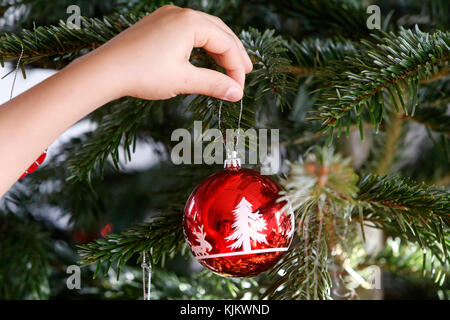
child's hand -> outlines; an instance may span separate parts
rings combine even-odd
[[[165,6],[146,17],[99,48],[78,59],[59,72],[0,107],[0,197],[9,188],[50,144],[65,130],[74,123],[107,102],[125,96],[133,96],[146,99],[166,99],[181,93],[194,93],[207,95],[232,101],[242,99],[245,75],[252,70],[252,64],[240,41],[220,19],[201,12],[170,6]],[[197,68],[189,63],[190,53],[194,47],[203,47],[217,63],[226,69],[227,75],[212,70]]]
[[[108,75],[106,81],[112,82],[110,86],[116,90],[118,95],[128,95],[146,99],[167,99],[183,93],[187,94],[191,93],[202,94],[232,101],[236,101],[242,98],[245,79],[245,74],[252,70],[252,64],[241,42],[231,30],[219,18],[201,12],[168,5],[160,8],[114,38],[101,47],[85,57],[87,61],[91,59],[107,63],[107,68],[114,71],[115,75]],[[226,69],[228,75],[208,69],[195,67],[188,61],[193,47],[203,47],[217,63]]]

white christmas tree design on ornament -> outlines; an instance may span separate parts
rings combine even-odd
[[[266,222],[259,211],[253,212],[251,204],[243,197],[242,199],[233,212],[235,220],[232,226],[235,232],[225,239],[229,241],[234,240],[236,241],[228,248],[237,249],[242,247],[244,252],[251,252],[251,240],[252,240],[258,243],[266,242],[266,235],[259,232],[266,229]]]

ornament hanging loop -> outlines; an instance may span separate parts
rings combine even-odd
[[[223,141],[226,153],[226,159],[224,163],[224,168],[239,168],[241,165],[241,161],[238,155],[237,149],[238,147],[240,133],[240,129],[243,109],[243,98],[240,101],[240,110],[238,122],[238,126],[237,133],[233,141],[228,141],[224,137]],[[223,104],[222,99],[219,104],[219,116],[218,123],[219,131],[223,132],[222,131],[221,124],[221,112]]]

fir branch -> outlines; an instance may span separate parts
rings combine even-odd
[[[313,38],[304,40],[301,42],[291,41],[289,44],[289,51],[293,54],[295,63],[299,67],[296,67],[296,72],[302,75],[314,73],[317,68],[321,68],[342,60],[349,55],[353,55],[357,53],[359,49],[357,44],[349,40],[327,39],[325,40]],[[291,68],[294,73],[295,71]]]
[[[81,265],[86,265],[92,263],[107,263],[118,259],[118,266],[119,270],[133,254],[137,255],[153,247],[153,263],[163,262],[166,257],[180,252],[185,253],[184,239],[182,228],[182,215],[185,202],[189,195],[196,185],[214,170],[214,166],[202,166],[194,170],[189,166],[176,166],[166,164],[156,166],[145,173],[145,180],[151,183],[142,186],[142,192],[146,193],[148,197],[145,201],[145,205],[154,212],[159,212],[149,222],[137,224],[118,234],[114,234],[102,239],[97,240],[81,247],[82,257]],[[162,181],[164,178],[165,182],[155,184],[154,181]],[[168,201],[173,204],[167,207]],[[134,193],[141,191],[134,189]],[[125,260],[119,258],[124,256]]]
[[[388,208],[396,210],[403,210],[412,215],[422,216],[429,219],[433,217],[440,217],[446,225],[450,225],[450,217],[448,214],[448,210],[450,203],[450,193],[444,189],[429,187],[422,183],[416,183],[406,178],[386,177],[379,177],[372,174],[368,174],[361,178],[358,184],[359,190],[357,200],[370,203],[384,209]]]
[[[59,59],[62,57],[69,60],[76,58],[83,49],[94,49],[107,41],[139,20],[141,18],[132,14],[124,15],[119,15],[115,14],[102,19],[82,17],[82,28],[78,29],[69,27],[65,22],[61,21],[58,26],[43,26],[37,27],[32,30],[23,30],[20,36],[13,34],[5,33],[0,38],[0,63],[2,64],[7,61],[17,59],[20,55],[23,45],[24,51],[22,59],[22,65],[29,64],[43,58],[52,58]]]
[[[10,212],[0,212],[0,296],[4,299],[41,299],[48,298],[50,293],[49,284],[50,270],[47,241],[49,235],[38,226]]]
[[[377,227],[387,230],[407,240],[418,244],[424,248],[430,249],[434,256],[444,264],[448,257],[448,252],[450,244],[449,232],[450,218],[448,210],[450,206],[450,193],[444,189],[435,188],[416,183],[410,180],[393,177],[380,177],[369,174],[360,179],[357,199],[363,211],[364,221],[370,221]]]
[[[269,91],[275,96],[277,103],[283,106],[288,103],[286,99],[288,94],[292,94],[295,89],[294,79],[290,71],[291,63],[287,56],[287,51],[286,44],[281,36],[275,36],[273,30],[266,30],[263,34],[255,29],[251,28],[241,33],[241,39],[253,61],[254,69],[249,77],[248,87],[257,87],[257,95],[253,99],[258,99]]]
[[[99,127],[89,136],[82,146],[67,162],[67,166],[74,174],[67,179],[73,179],[82,180],[90,177],[92,171],[98,168],[101,174],[110,155],[116,169],[119,169],[119,147],[122,146],[128,158],[131,159],[131,153],[135,147],[139,126],[142,120],[149,112],[155,102],[128,98],[124,98],[119,100],[111,102],[107,108],[112,112],[105,114],[99,123]]]
[[[327,295],[327,290],[322,290],[318,297],[313,291],[303,291],[315,282],[314,288],[321,286],[319,282],[326,278],[325,274],[318,278],[308,277],[308,264],[300,259],[308,259],[310,249],[324,257],[328,253],[346,247],[348,241],[352,241],[349,232],[356,222],[362,226],[366,222],[371,222],[374,226],[392,232],[431,251],[427,259],[438,259],[443,266],[448,258],[447,252],[450,245],[449,231],[450,219],[448,212],[450,205],[450,193],[443,189],[438,189],[415,183],[406,179],[368,175],[358,180],[348,161],[341,158],[330,150],[322,149],[306,155],[306,160],[299,163],[290,164],[291,170],[288,179],[283,181],[284,190],[280,201],[287,201],[297,213],[300,241],[298,248],[294,242],[292,250],[286,259],[282,259],[273,273],[281,272],[282,274],[269,290],[268,294],[281,297],[291,296],[296,297],[319,298]],[[318,237],[316,242],[324,240],[327,244],[321,249],[302,242],[313,238]],[[346,260],[335,253],[334,262],[342,267]],[[313,233],[309,233],[309,225],[315,228]],[[301,255],[299,247],[306,251]],[[300,282],[294,284],[293,279]]]
[[[355,122],[362,126],[363,110],[369,115],[372,123],[377,127],[385,116],[384,100],[387,95],[397,111],[400,107],[395,100],[398,98],[405,114],[413,114],[418,100],[419,81],[428,79],[434,75],[442,73],[449,68],[450,58],[450,33],[438,31],[432,34],[422,32],[416,27],[415,31],[402,29],[397,36],[393,33],[385,34],[383,38],[373,35],[378,44],[363,40],[364,52],[352,57],[345,59],[348,71],[344,73],[345,79],[341,74],[341,67],[335,68],[329,67],[322,73],[321,80],[332,83],[331,87],[323,90],[319,110],[314,113],[313,119],[321,120],[327,130],[333,132],[336,127],[340,133],[343,127]],[[408,95],[411,101],[411,109],[401,97],[402,86],[409,89]]]
[[[84,266],[95,263],[98,264],[94,278],[100,270],[103,263],[107,263],[103,271],[108,272],[112,262],[117,261],[118,275],[119,276],[121,267],[131,258],[135,255],[144,252],[149,253],[152,249],[151,259],[151,263],[155,264],[159,262],[163,263],[167,257],[186,249],[182,228],[182,219],[183,205],[175,205],[171,208],[169,208],[165,214],[161,214],[153,218],[151,222],[137,224],[134,226],[119,234],[111,234],[104,238],[96,240],[86,245],[79,246],[79,253],[81,257],[80,265]]]

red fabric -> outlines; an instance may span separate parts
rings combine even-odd
[[[44,151],[34,163],[27,169],[25,173],[23,173],[19,180],[23,179],[26,175],[31,173],[38,169],[38,168],[44,161],[47,155],[47,151]]]

